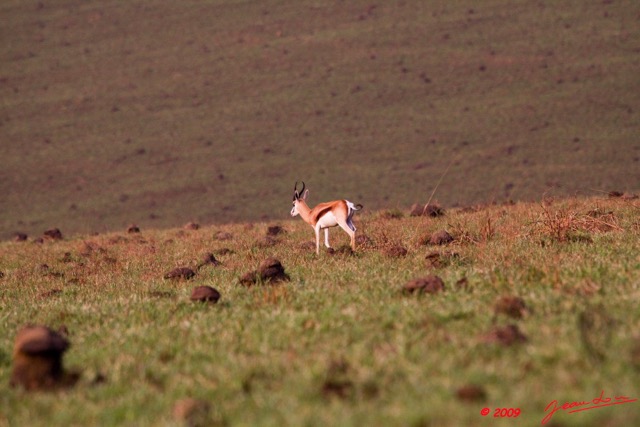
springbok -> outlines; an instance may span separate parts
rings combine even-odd
[[[329,238],[329,228],[339,226],[350,236],[352,251],[356,249],[355,236],[356,228],[352,221],[353,214],[364,207],[360,204],[355,205],[347,200],[339,200],[322,203],[319,204],[312,209],[307,205],[306,201],[309,191],[305,189],[305,184],[303,180],[301,190],[297,191],[297,182],[294,184],[293,207],[291,211],[291,216],[300,215],[302,219],[314,228],[316,239],[316,253],[319,254],[320,248],[320,230],[324,229],[325,233],[325,246],[330,249]]]

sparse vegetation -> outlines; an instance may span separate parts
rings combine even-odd
[[[113,233],[57,239],[0,243],[0,426],[111,425],[175,425],[191,422],[219,425],[480,425],[482,408],[520,408],[519,425],[536,425],[543,419],[545,406],[555,399],[560,402],[593,399],[601,394],[640,397],[640,372],[638,368],[640,269],[637,247],[640,236],[640,201],[592,198],[486,206],[471,212],[449,208],[445,216],[388,218],[371,211],[355,218],[362,236],[356,253],[314,253],[312,230],[300,220],[278,222],[277,242],[266,248],[258,244],[265,235],[276,233],[274,223],[259,223]],[[74,386],[54,392],[29,392],[9,386],[12,369],[12,350],[18,329],[29,322],[64,331],[70,345],[64,356],[65,368],[79,375]],[[570,414],[556,413],[554,420],[564,426],[628,426],[640,423],[637,403]],[[267,276],[267,269],[288,278],[275,284],[262,278],[245,287],[239,281],[248,269]],[[202,264],[203,255],[208,262],[186,281],[162,278],[171,269]],[[425,244],[420,236],[451,229],[454,240],[442,245]],[[582,232],[588,239],[557,238],[566,232]],[[424,292],[405,292],[405,285],[414,281]],[[334,244],[347,246],[348,236],[337,233]],[[392,247],[406,248],[401,256],[388,256]],[[199,286],[211,287],[204,296],[193,297]]]

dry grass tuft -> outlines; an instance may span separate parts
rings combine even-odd
[[[613,211],[604,211],[600,208],[592,209],[585,213],[581,213],[570,207],[553,209],[551,203],[543,203],[541,206],[541,211],[539,219],[535,220],[534,224],[538,226],[539,232],[557,242],[578,241],[592,242],[589,233],[600,233],[612,231],[622,231],[617,217]]]

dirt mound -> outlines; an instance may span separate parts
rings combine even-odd
[[[434,294],[445,290],[445,285],[443,280],[438,276],[434,275],[430,275],[423,278],[419,278],[411,280],[403,286],[403,293],[407,294],[418,293],[423,293]]]
[[[403,257],[407,255],[408,251],[404,246],[400,245],[393,245],[388,247],[384,248],[383,252],[385,256],[392,258],[399,258]]]
[[[275,280],[273,281],[289,280],[289,276],[285,272],[284,268],[279,260],[272,258],[268,258],[260,264],[258,269],[258,273],[263,280]]]
[[[16,232],[13,237],[13,241],[16,242],[22,242],[27,240],[28,239],[28,235],[24,233],[18,232]]]
[[[191,301],[198,302],[204,302],[208,303],[213,304],[217,303],[221,296],[218,290],[212,287],[208,286],[198,286],[193,289],[190,297]]]
[[[267,236],[273,236],[271,237],[277,236],[283,233],[284,233],[284,228],[278,225],[273,225],[275,226],[269,226],[267,230]]]
[[[454,238],[445,230],[441,230],[434,233],[426,240],[428,244],[433,245],[445,245],[450,243],[454,241]]]
[[[444,209],[440,205],[436,203],[423,205],[418,203],[416,203],[411,206],[410,212],[410,216],[414,217],[419,216],[423,216],[436,217],[443,216],[445,213]]]
[[[321,392],[324,397],[327,398],[335,397],[341,399],[350,398],[356,390],[353,382],[350,378],[350,366],[345,360],[333,360],[328,367],[325,378],[321,386]]]
[[[277,283],[290,280],[290,279],[280,261],[275,258],[268,258],[260,264],[257,270],[250,271],[241,276],[239,280],[242,285],[249,286],[259,283]]]
[[[487,397],[487,393],[484,387],[478,385],[470,384],[458,388],[455,393],[457,398],[462,401],[467,402],[478,402],[485,401]]]
[[[215,257],[213,253],[205,253],[202,259],[198,264],[196,268],[196,270],[198,270],[203,267],[207,265],[217,266],[221,264]]]
[[[272,235],[267,235],[259,239],[255,242],[255,247],[264,249],[272,247],[280,243],[279,239],[278,239]]]
[[[424,208],[424,205],[418,204],[420,203],[416,203],[411,206],[409,215],[412,217],[422,216]]]
[[[53,240],[62,240],[63,236],[61,232],[58,228],[53,228],[48,230],[47,230],[43,233],[44,237]]]
[[[191,268],[185,267],[179,267],[170,271],[164,275],[164,279],[177,280],[189,280],[193,278],[196,274]]]
[[[10,381],[10,386],[20,386],[27,390],[46,390],[73,385],[77,379],[77,375],[66,373],[63,368],[62,359],[64,352],[68,349],[70,344],[65,337],[45,326],[38,325],[34,326],[30,325],[22,328],[16,335],[13,354],[13,369]]]
[[[494,311],[496,316],[502,314],[511,317],[515,319],[521,319],[525,315],[529,313],[529,309],[522,298],[515,296],[501,296],[496,302],[494,306]]]

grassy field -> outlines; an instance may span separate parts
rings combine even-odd
[[[177,425],[183,422],[173,414],[175,403],[190,397],[210,406],[203,425],[346,426],[540,425],[548,403],[590,401],[598,396],[640,398],[640,256],[640,204],[637,200],[581,198],[508,205],[491,205],[469,210],[450,210],[441,218],[411,217],[397,209],[356,215],[360,246],[354,255],[342,249],[349,239],[338,229],[331,234],[336,253],[314,254],[312,229],[301,221],[261,222],[187,229],[143,230],[139,234],[115,233],[79,236],[54,242],[0,242],[0,426],[134,425],[139,426]],[[66,328],[71,346],[64,358],[66,368],[81,373],[76,386],[62,391],[29,393],[9,386],[14,333],[27,322]],[[547,426],[628,426],[640,424],[639,401],[576,413],[557,412]],[[291,280],[286,283],[241,286],[238,279],[269,256],[279,258]],[[434,294],[406,294],[401,290],[408,281],[433,274],[443,278],[445,290]],[[192,280],[175,281],[162,279],[174,267],[194,267],[206,253],[214,253],[221,264],[203,266]],[[223,295],[216,306],[190,302],[191,289],[200,285],[211,285]],[[527,340],[510,344],[496,329],[514,324]],[[428,244],[429,236],[446,229],[455,239],[445,246]],[[521,297],[527,309],[504,309],[497,301],[504,297]],[[495,408],[518,408],[522,414],[516,419],[493,419]],[[268,228],[279,224],[283,232],[267,238]],[[479,412],[485,407],[492,412],[485,418]]]
[[[314,200],[347,197],[372,209],[405,208],[415,202],[425,202],[442,173],[452,164],[436,196],[444,206],[465,206],[483,201],[539,200],[545,195],[596,195],[598,191],[637,191],[640,180],[640,127],[639,30],[640,3],[634,0],[545,2],[492,0],[374,2],[258,1],[138,1],[70,0],[66,1],[6,0],[0,6],[0,238],[7,239],[17,230],[34,236],[53,226],[67,234],[122,230],[132,222],[147,228],[177,227],[192,219],[207,224],[282,219],[295,180],[306,180]]]

